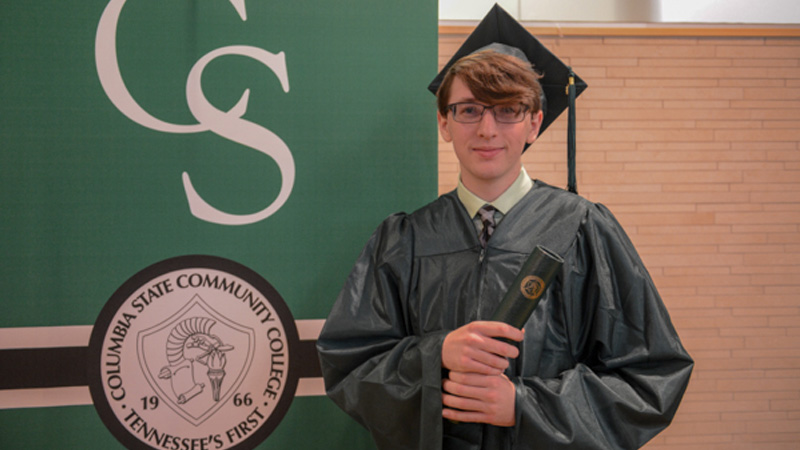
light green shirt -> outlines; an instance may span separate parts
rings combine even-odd
[[[521,167],[520,174],[511,186],[495,200],[491,202],[482,199],[467,189],[460,180],[457,187],[457,194],[459,199],[465,207],[470,217],[472,217],[479,234],[483,226],[479,218],[475,218],[479,209],[484,205],[489,204],[496,208],[495,219],[498,224],[509,210],[520,200],[525,196],[534,184],[528,175],[524,167]]]

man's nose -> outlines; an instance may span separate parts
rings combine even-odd
[[[495,135],[497,130],[497,125],[493,110],[486,109],[483,114],[479,123],[478,133],[482,136],[486,136],[491,137]]]

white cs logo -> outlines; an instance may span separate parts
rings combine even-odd
[[[189,109],[199,123],[187,125],[169,123],[152,116],[139,105],[127,89],[120,73],[116,50],[116,28],[125,0],[111,0],[104,11],[98,25],[95,44],[95,57],[98,74],[102,87],[113,104],[128,118],[141,125],[158,131],[170,133],[196,133],[210,130],[222,137],[257,150],[272,158],[278,165],[282,179],[281,187],[276,199],[263,210],[250,214],[230,214],[213,207],[199,196],[192,184],[187,172],[182,175],[184,188],[192,215],[202,220],[223,225],[241,225],[254,223],[273,215],[287,200],[293,187],[295,175],[295,164],[289,148],[279,137],[269,130],[241,118],[247,108],[249,90],[245,90],[237,104],[229,111],[222,111],[210,104],[204,95],[200,81],[202,73],[207,64],[216,58],[225,55],[238,55],[248,57],[265,64],[278,78],[285,93],[290,91],[284,53],[273,54],[262,49],[250,46],[228,46],[211,51],[199,59],[190,70],[186,85],[186,95]],[[246,21],[245,0],[229,0],[242,19]]]

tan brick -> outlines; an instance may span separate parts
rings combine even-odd
[[[774,400],[770,401],[770,409],[776,411],[800,411],[800,402],[796,399],[783,399],[781,400]]]
[[[623,82],[622,86],[629,88],[637,88],[642,87],[651,89],[658,88],[692,88],[715,89],[719,88],[719,81],[715,79],[668,79],[670,80],[660,79],[643,78],[639,79],[634,79],[618,80]]]
[[[612,109],[594,108],[588,112],[589,116],[592,120],[658,120],[662,119],[669,120],[673,119],[692,120],[700,119],[727,120],[764,120],[764,118],[756,117],[752,111],[727,109],[672,109],[658,108],[646,109],[642,108],[636,109]],[[780,117],[776,119],[784,119],[787,117]]]
[[[750,224],[747,225],[737,224],[731,227],[731,231],[734,233],[751,233],[755,232],[757,233],[761,232],[768,233],[780,233],[793,232],[797,231],[797,225],[791,224],[758,224],[754,225]]]
[[[749,183],[800,183],[800,171],[772,170],[750,170],[744,172],[744,182]]]
[[[741,337],[724,337],[702,338],[687,338],[682,339],[684,344],[687,348],[692,348],[708,350],[721,349],[731,350],[744,348],[745,344],[745,338]]]
[[[719,294],[724,296],[716,300],[717,306],[721,308],[747,308],[756,305],[762,308],[784,308],[797,306],[799,301],[796,295],[780,293],[771,293],[767,292],[768,288],[764,288],[753,285],[748,287],[751,291],[743,290],[740,293],[735,291],[736,288],[724,289],[719,289]],[[697,289],[701,293],[709,293],[704,289]],[[764,293],[757,293],[762,290]]]
[[[740,150],[731,150],[731,144],[722,142],[642,142],[637,145],[636,152],[641,154],[640,158],[658,161],[710,161],[714,162],[725,161],[762,161],[768,158],[768,152],[760,148],[748,148]],[[620,157],[626,154],[619,152]]]
[[[778,129],[797,128],[800,122],[795,120],[772,120],[764,122],[764,129]]]
[[[647,234],[642,234],[640,229],[640,233],[635,241],[636,247],[651,245],[690,246],[700,245],[704,244],[717,245],[725,244],[732,245],[755,244],[761,244],[769,242],[770,235],[763,233],[741,233],[735,234],[731,233],[707,234],[674,233],[653,235]],[[787,235],[787,240],[794,237]]]
[[[759,254],[766,253],[780,253],[784,250],[782,245],[720,245],[717,250],[721,253],[755,253]]]
[[[765,400],[789,400],[791,399],[796,402],[800,400],[800,396],[797,391],[771,391],[767,392],[739,392],[732,394],[734,399],[738,401]]]
[[[770,327],[770,318],[766,317],[746,317],[748,318],[726,316],[728,317],[704,317],[697,313],[690,315],[692,316],[682,318],[673,313],[673,321],[682,328],[707,328],[711,327],[721,329],[736,329],[749,327],[754,328]]]
[[[661,109],[663,105],[662,100],[656,100],[634,99],[630,100],[604,99],[585,98],[583,95],[577,99],[576,108],[581,111],[584,110],[590,111],[596,109],[607,109],[614,110],[627,109],[644,110]],[[718,103],[718,107],[723,108],[728,106],[730,102]]]
[[[787,170],[800,170],[800,161],[790,161],[792,162],[787,162],[786,161],[785,166]]]
[[[798,66],[796,58],[792,59],[774,58],[775,59],[765,58],[756,60],[748,59],[731,59],[732,65],[738,67],[751,67],[755,66],[762,67],[796,67]]]
[[[695,402],[691,401],[691,397],[686,397],[680,407],[682,413],[714,413],[742,411],[769,411],[769,400],[738,401],[711,401]],[[724,423],[715,421],[703,424],[708,427],[711,424],[716,424],[708,430],[710,434],[720,434],[724,429],[731,433],[738,427],[737,423],[729,422]],[[682,425],[694,429],[697,423],[687,424]]]
[[[686,183],[672,183],[663,185],[661,189],[665,192],[699,193],[714,192],[728,192],[732,191],[731,187],[737,184],[723,183],[700,183],[701,180],[693,180],[696,182]]]
[[[742,60],[765,59],[771,59],[775,58],[779,59],[794,60],[798,59],[798,52],[796,47],[792,46],[743,46],[721,45],[716,48],[716,57],[730,58]]]
[[[772,368],[765,370],[765,376],[768,378],[800,378],[800,368]]]
[[[697,212],[703,213],[708,212],[761,212],[764,210],[764,206],[760,204],[740,203],[732,203],[716,204],[713,203],[709,204],[697,204]]]
[[[615,213],[680,213],[693,212],[697,209],[694,205],[686,204],[657,204],[640,202],[632,203],[626,203],[621,200],[619,201],[612,201],[607,203],[607,206],[611,207]]]
[[[723,286],[749,286],[752,282],[751,278],[747,276],[735,275],[687,275],[680,278],[681,283],[698,287],[697,288]],[[663,283],[669,283],[672,277],[662,277],[654,274],[653,279],[657,286]]]
[[[800,317],[794,316],[787,317],[769,317],[769,326],[774,327],[789,327],[796,328],[800,327]]]
[[[763,121],[757,120],[698,120],[695,125],[697,128],[704,129],[710,128],[715,129],[730,129],[743,130],[747,129],[751,130],[764,128]]]
[[[715,219],[714,223],[719,224],[735,224],[739,225],[746,224],[794,224],[800,222],[800,212],[787,212],[783,213],[775,212],[771,213],[765,212],[743,212],[741,213],[719,213],[715,214]]]
[[[780,284],[795,284],[793,279],[800,275],[800,267],[794,266],[776,266],[772,265],[754,266],[748,266],[739,266],[731,267],[731,274],[750,275],[757,277],[763,277],[768,276],[770,280],[770,283],[774,283],[777,279]],[[757,280],[753,283],[760,282],[760,280]]]
[[[768,271],[764,271],[764,273],[748,276],[752,284],[767,286],[779,285],[790,286],[800,286],[800,277],[798,277],[794,274],[773,274]]]
[[[672,46],[679,45],[683,46],[688,45],[697,45],[701,42],[697,38],[693,37],[668,38],[650,37],[639,37],[631,36],[621,37],[607,36],[602,39],[603,44],[608,45],[632,45],[641,46],[645,51],[649,51],[650,47],[655,46],[662,46],[667,45]],[[703,40],[704,44],[707,41]]]
[[[773,337],[753,336],[745,337],[745,347],[757,349],[761,348],[766,349],[791,349],[800,348],[800,340],[786,337]],[[796,309],[791,315],[798,315]]]
[[[800,294],[800,287],[794,286],[769,286],[765,288],[765,293],[770,295],[781,296],[790,296],[787,298],[792,298],[796,300]]]
[[[753,443],[740,440],[741,441],[736,441],[736,436],[732,441],[719,444],[709,443],[703,443],[695,445],[684,444],[679,447],[673,447],[670,449],[691,450],[754,450]],[[768,447],[764,446],[758,447],[758,450],[797,450],[796,444],[792,442],[782,443],[770,443]]]
[[[627,99],[640,100],[651,100],[662,99],[674,102],[678,100],[695,101],[699,100],[712,101],[726,100],[730,101],[739,100],[750,100],[744,96],[744,88],[719,88],[711,89],[700,87],[632,87],[626,86],[621,88],[607,88],[599,89],[592,93],[591,99],[596,100],[608,99],[613,100]],[[663,74],[664,69],[634,69],[626,68],[619,71],[645,71],[652,72],[651,76],[658,78],[670,74]],[[681,69],[669,69],[666,71],[673,71]],[[683,108],[689,107],[684,103]],[[617,69],[609,69],[610,72]]]
[[[697,126],[697,122],[692,120],[671,120],[667,119],[661,120],[643,120],[640,117],[640,120],[628,120],[624,121],[604,120],[602,123],[602,128],[608,130],[623,129],[627,130],[644,129],[692,129]]]
[[[712,99],[707,99],[704,97],[697,100],[686,100],[688,99],[677,100],[667,99],[663,100],[662,104],[665,109],[677,109],[682,110],[688,108],[703,110],[708,109],[730,109],[733,102],[741,103],[741,100],[734,100],[730,99],[726,100]]]
[[[800,110],[786,109],[753,109],[751,110],[747,110],[748,117],[752,119],[769,121],[778,120],[800,120]]]
[[[784,163],[781,161],[777,162],[769,161],[738,161],[722,160],[717,163],[720,170],[737,170],[753,172],[753,171],[774,172],[784,170]]]
[[[636,66],[642,64],[638,58],[604,58],[582,57],[571,57],[571,63],[576,72],[580,73],[580,68],[598,66],[603,68],[613,66]]]
[[[779,433],[796,433],[799,428],[800,430],[800,419],[795,420],[781,420],[759,421],[747,421],[747,432],[751,434],[757,434],[761,433],[773,435]]]
[[[675,57],[682,58],[692,57],[701,58],[714,57],[715,47],[711,46],[688,45],[652,46],[643,47],[632,45],[606,45],[602,44],[574,45],[568,44],[562,45],[558,47],[558,52],[553,53],[569,55],[573,57],[610,57],[614,58],[627,57],[643,57],[643,50],[649,58],[657,58]]]
[[[796,129],[764,130],[746,130],[724,129],[720,129],[714,131],[714,138],[718,140],[727,141],[747,141],[751,142],[774,141],[779,141],[794,142],[800,139],[800,130]]]
[[[800,389],[800,379],[792,378],[787,379],[717,379],[717,388],[722,391],[742,392],[785,391],[790,391]]]
[[[758,360],[763,358],[766,361],[774,362],[775,358],[782,358],[793,359],[800,358],[800,348],[791,348],[787,349],[760,349],[756,350],[750,349],[732,349],[731,353],[734,357],[741,358],[753,358],[754,367],[758,362]],[[787,366],[767,366],[771,368],[779,368],[777,367],[787,368]],[[788,366],[788,368],[794,368],[794,366]]]
[[[757,445],[759,449],[772,449],[778,447],[791,448],[793,444],[796,449],[796,445],[800,440],[800,433],[770,433],[768,434],[758,433],[748,434],[743,436],[743,441],[751,442]]]
[[[725,412],[722,413],[722,420],[745,421],[777,421],[786,419],[786,415],[784,412],[768,411],[761,411],[757,412],[733,412],[729,413]]]
[[[729,46],[733,45],[742,46],[763,46],[765,41],[764,37],[730,37],[726,36],[724,37],[710,37],[702,39],[702,43],[706,45],[723,46]]]
[[[734,66],[734,60],[727,58],[661,58],[657,59],[651,58],[638,58],[638,65],[644,67],[730,67]]]
[[[736,183],[742,180],[742,173],[735,171],[687,171],[683,172],[665,171],[647,171],[649,172],[633,171],[635,172],[618,173],[620,172],[599,174],[589,173],[585,173],[583,178],[590,182],[601,179],[606,183],[624,184],[679,183],[691,183],[698,180],[703,180],[707,183]]]
[[[785,81],[781,79],[722,79],[718,81],[720,86],[731,87],[745,87],[749,88],[756,87],[786,87]]]
[[[720,336],[740,336],[744,337],[755,336],[787,336],[786,332],[784,329],[769,327],[763,327],[759,328],[755,327],[741,327],[737,328],[732,328],[718,329]]]
[[[749,110],[758,109],[794,109],[800,107],[800,101],[772,100],[764,100],[760,99],[752,100],[744,99],[746,100],[729,100],[729,107],[739,109],[745,109]]]
[[[652,254],[646,256],[646,262],[650,265],[668,267],[717,267],[721,266],[726,267],[733,265],[741,265],[744,259],[743,255],[711,253],[704,254],[700,253],[690,253],[690,257],[685,250],[682,254],[677,252],[671,253]]]
[[[745,256],[745,262],[749,265],[768,265],[772,266],[777,265],[800,265],[800,254],[780,254],[772,252],[774,253],[763,253],[748,255]]]
[[[746,307],[751,305],[753,301],[753,296],[758,295],[760,301],[764,295],[764,291],[763,287],[757,286],[718,286],[711,288],[697,288],[698,294],[713,294],[721,297],[715,301],[715,307],[720,308],[734,308],[742,305]],[[740,303],[736,300],[746,300]]]
[[[771,233],[767,235],[766,234],[767,242],[771,243],[786,244],[800,244],[800,233]]]
[[[734,316],[744,316],[748,317],[757,316],[777,316],[800,315],[800,301],[798,301],[798,305],[794,307],[765,307],[761,305],[755,305],[752,307],[739,307],[731,309]],[[796,345],[800,344],[800,340],[794,343]]]
[[[671,440],[668,441],[668,444],[661,445],[657,443],[651,444],[649,443],[642,448],[646,450],[716,450],[720,448],[727,450],[735,450],[744,449],[745,447],[731,442],[731,436],[711,436],[701,435],[694,434],[695,438],[688,441],[689,443],[684,439]],[[712,441],[708,439],[718,439],[723,443],[719,443]]]

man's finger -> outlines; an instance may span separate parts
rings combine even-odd
[[[474,329],[482,334],[495,338],[508,339],[514,341],[521,341],[524,337],[524,331],[505,323],[494,321],[477,321],[470,324]]]

